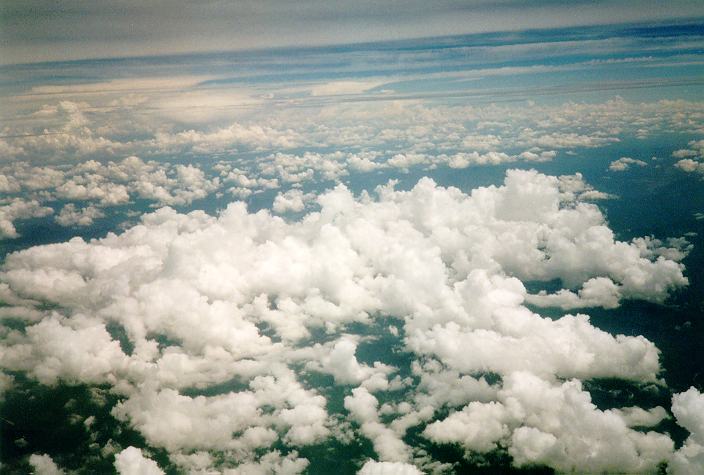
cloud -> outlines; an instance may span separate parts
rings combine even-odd
[[[615,137],[604,137],[579,134],[572,132],[554,132],[541,135],[529,129],[524,129],[519,138],[519,144],[530,147],[542,147],[550,149],[573,148],[591,148],[600,147],[620,140]]]
[[[509,433],[508,426],[504,423],[508,416],[502,405],[495,402],[486,403],[472,402],[461,411],[452,414],[443,420],[428,425],[422,434],[437,443],[450,443],[455,442],[470,450],[478,452],[488,452],[496,448],[496,443],[505,438]]]
[[[50,207],[41,206],[39,202],[35,200],[26,200],[19,198],[15,198],[8,201],[0,201],[0,240],[11,238],[18,238],[19,234],[16,229],[14,223],[15,221],[48,216],[54,212]]]
[[[704,163],[700,162],[690,159],[685,159],[678,161],[675,165],[676,167],[684,171],[689,173],[694,172],[704,174]]]
[[[231,450],[238,454],[241,461],[254,459],[254,452],[268,448],[280,438],[277,429],[284,432],[284,441],[293,445],[306,445],[318,442],[329,434],[324,398],[304,389],[295,379],[291,371],[282,371],[276,376],[258,376],[251,381],[249,391],[232,392],[218,396],[193,398],[181,395],[173,389],[153,390],[146,387],[133,397],[115,407],[112,414],[120,420],[128,420],[154,445],[164,447],[173,453],[196,450]],[[264,411],[265,407],[275,408],[274,412],[268,414]]]
[[[59,215],[55,218],[57,223],[63,226],[88,226],[92,225],[94,220],[104,217],[104,213],[94,206],[89,206],[82,209],[77,209],[74,204],[70,203],[63,207]]]
[[[619,409],[613,409],[612,411],[622,417],[629,427],[653,427],[665,419],[670,417],[664,408],[658,406],[648,410],[638,407],[630,407]]]
[[[333,375],[337,384],[357,384],[370,385],[369,390],[388,388],[387,374],[393,372],[393,368],[378,362],[372,367],[360,364],[355,355],[357,344],[352,338],[344,336],[338,340],[319,357],[320,361],[313,361],[306,367]]]
[[[240,150],[269,150],[273,148],[291,148],[301,144],[301,140],[296,132],[292,130],[282,130],[260,125],[242,125],[237,122],[227,127],[211,132],[198,131],[193,129],[175,133],[157,133],[150,144],[160,151],[170,153],[192,151],[196,153],[204,154]]]
[[[194,86],[203,81],[211,79],[211,76],[179,76],[175,77],[155,77],[135,79],[115,79],[103,82],[95,82],[79,84],[57,85],[44,85],[34,86],[30,89],[29,94],[64,94],[68,96],[83,93],[128,92],[134,93],[141,90],[154,91],[162,91],[170,89],[180,89]],[[71,101],[64,101],[66,107],[70,107]],[[46,110],[44,114],[48,115],[51,110]]]
[[[159,468],[155,462],[145,457],[140,449],[130,446],[119,453],[115,455],[115,461],[114,465],[119,475],[163,475],[164,471]]]
[[[668,460],[673,449],[673,443],[668,436],[653,432],[642,433],[628,428],[626,421],[613,412],[598,410],[591,402],[589,393],[583,391],[579,382],[571,381],[560,384],[551,384],[524,373],[515,373],[508,378],[499,397],[506,400],[504,407],[511,413],[517,414],[520,426],[513,431],[509,452],[518,466],[542,463],[562,471],[573,470],[577,467],[586,472],[642,472],[655,469],[660,462]],[[531,414],[524,420],[522,414]]]
[[[620,304],[621,294],[618,285],[614,283],[610,278],[598,277],[589,280],[583,284],[582,288],[576,293],[572,291],[564,289],[549,295],[545,291],[541,291],[537,294],[527,296],[527,302],[538,307],[558,307],[564,310],[569,310],[588,307],[617,308]]]
[[[646,162],[628,157],[622,157],[610,163],[609,168],[610,171],[624,171],[630,168],[631,165],[636,165],[640,167],[648,166]]]
[[[66,473],[63,470],[59,468],[49,455],[45,454],[40,455],[38,454],[32,454],[29,458],[29,463],[36,475],[62,475]]]
[[[284,214],[288,212],[292,212],[296,213],[301,212],[305,209],[306,203],[311,201],[316,196],[313,194],[304,194],[300,189],[292,189],[282,193],[278,193],[275,198],[271,209],[276,213],[280,214]]]
[[[59,380],[97,384],[104,383],[117,384],[116,374],[123,373],[127,370],[128,359],[121,351],[119,343],[112,339],[102,323],[80,315],[75,316],[69,320],[53,315],[28,328],[24,340],[26,345],[11,345],[20,335],[11,335],[6,342],[9,346],[2,358],[3,364],[25,371],[41,383],[54,386]],[[46,276],[57,284],[62,276]]]
[[[3,174],[0,174],[0,192],[5,193],[15,193],[19,192],[21,188],[14,177]]]
[[[183,90],[170,88],[139,91],[139,101],[126,93],[115,98],[119,91],[91,92],[72,100],[42,96],[34,103],[35,113],[5,132],[14,152],[5,154],[8,161],[19,158],[29,161],[59,163],[135,155],[169,161],[173,155],[199,156],[215,154],[223,156],[249,178],[278,178],[281,182],[334,181],[355,172],[366,173],[381,169],[487,166],[518,161],[538,162],[553,160],[560,149],[569,151],[587,147],[605,147],[637,132],[651,134],[673,130],[695,134],[702,129],[699,102],[663,101],[648,103],[631,103],[619,98],[596,104],[567,103],[543,107],[534,103],[478,106],[452,106],[421,101],[349,102],[328,102],[290,95],[289,84],[270,85],[272,99],[262,99],[260,89],[245,86],[189,89],[190,102],[185,102]],[[93,197],[110,181],[71,183],[66,191]],[[696,142],[692,142],[682,157],[692,161],[697,153]],[[266,115],[257,112],[263,101],[271,101]],[[173,83],[193,81],[189,75],[170,79]],[[232,156],[233,152],[252,152],[256,157]],[[222,103],[225,96],[233,96],[228,104]]]
[[[682,447],[675,453],[668,471],[674,474],[687,474],[701,472],[704,468],[704,395],[692,387],[687,391],[674,395],[672,399],[672,411],[679,424],[691,433]]]
[[[690,173],[696,173],[704,175],[704,162],[701,161],[704,159],[704,140],[689,141],[689,148],[678,150],[672,153],[672,156],[676,158],[681,158],[675,164],[676,167],[685,172]]]
[[[220,188],[220,177],[207,177],[202,169],[193,165],[174,165],[168,162],[145,161],[135,156],[130,156],[116,162],[110,161],[103,163],[91,160],[72,165],[36,167],[23,162],[10,164],[1,168],[9,175],[13,177],[18,192],[22,191],[27,195],[34,196],[36,201],[66,200],[71,201],[86,201],[91,203],[79,211],[74,203],[68,203],[56,219],[62,225],[70,225],[82,222],[88,225],[93,219],[102,217],[103,212],[97,208],[125,205],[137,197],[155,202],[161,205],[171,205],[182,206],[206,197]]]
[[[56,197],[67,200],[98,201],[102,206],[110,205],[114,205],[127,203],[129,199],[127,188],[123,185],[108,183],[96,176],[89,178],[88,183],[78,183],[74,178],[66,181],[56,188]]]
[[[616,411],[599,411],[591,402],[589,394],[583,391],[579,382],[552,383],[525,372],[517,372],[508,375],[498,396],[499,402],[472,402],[461,411],[453,413],[445,419],[428,425],[424,432],[425,436],[437,442],[458,443],[472,451],[487,452],[495,448],[497,443],[509,443],[509,452],[518,466],[544,464],[561,471],[578,470],[588,472],[640,472],[654,469],[660,462],[668,460],[674,445],[668,436],[652,432],[643,433],[629,429],[627,420]]]
[[[672,154],[673,157],[678,158],[693,158],[697,157],[702,158],[704,155],[704,140],[693,140],[688,143],[689,148],[676,150]]]
[[[65,243],[30,248],[7,256],[0,273],[1,296],[26,323],[23,331],[8,329],[2,343],[0,366],[6,371],[21,371],[43,384],[106,384],[121,398],[111,410],[114,417],[140,433],[151,447],[167,449],[170,460],[184,469],[222,470],[221,453],[242,472],[269,467],[302,471],[309,462],[290,451],[285,457],[275,450],[283,443],[292,450],[334,438],[352,421],[357,432],[370,440],[380,461],[410,463],[417,454],[403,441],[408,429],[427,423],[424,434],[435,443],[458,442],[477,452],[505,446],[517,465],[544,464],[557,469],[647,471],[672,454],[672,442],[666,435],[630,429],[635,420],[655,419],[631,409],[599,411],[581,386],[580,379],[613,378],[660,384],[659,350],[643,336],[612,335],[593,326],[585,314],[546,319],[525,306],[533,299],[546,299],[550,305],[573,303],[612,306],[623,298],[663,302],[671,292],[688,284],[680,260],[686,255],[687,241],[643,239],[618,242],[598,207],[579,198],[590,189],[579,175],[556,178],[525,170],[509,170],[503,185],[478,188],[469,193],[441,187],[425,177],[409,190],[396,191],[391,183],[357,197],[341,184],[315,198],[319,209],[289,222],[264,211],[249,213],[243,203],[232,203],[216,217],[198,210],[184,215],[165,207],[142,217],[141,223],[123,232],[87,242],[77,237]],[[383,357],[371,362],[360,355],[361,344],[375,337],[364,332],[394,316],[399,348],[410,357],[411,378]],[[134,158],[118,163],[84,165],[94,173],[114,177],[154,173],[150,164]],[[309,383],[308,375],[329,373],[342,392],[340,417],[330,415],[328,388]],[[563,281],[564,293],[529,295],[524,281]],[[179,184],[202,183],[202,175],[191,169],[173,170]],[[124,330],[125,346],[111,332],[116,327]]]
[[[310,92],[312,96],[346,95],[353,94],[359,94],[384,84],[384,81],[335,81],[316,85],[312,87]]]
[[[345,397],[344,404],[353,420],[359,424],[361,433],[371,440],[375,451],[382,461],[397,462],[406,462],[410,457],[410,449],[393,430],[387,427],[379,421],[378,408],[378,400],[362,386],[353,390],[351,396]]]
[[[396,462],[379,462],[372,460],[368,460],[363,466],[358,473],[358,475],[420,475],[422,472],[413,465]]]
[[[234,469],[224,469],[225,475],[264,475],[273,474],[292,475],[304,473],[306,468],[310,464],[307,459],[298,457],[298,453],[293,451],[283,456],[279,451],[273,451],[264,455],[256,462],[247,462],[243,463]]]

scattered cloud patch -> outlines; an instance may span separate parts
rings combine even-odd
[[[610,171],[614,171],[616,172],[628,170],[632,165],[636,165],[640,167],[644,167],[648,165],[647,163],[641,160],[635,159],[628,157],[622,157],[617,160],[610,163],[609,168]]]
[[[681,149],[672,153],[673,157],[681,159],[674,163],[676,167],[685,172],[690,173],[697,173],[704,176],[704,148],[704,140],[689,141],[689,148],[685,149]]]
[[[48,207],[43,206],[36,200],[27,200],[20,198],[16,198],[6,201],[0,201],[0,239],[9,239],[18,238],[19,234],[15,226],[14,222],[31,218],[38,218],[47,216],[53,213],[53,209]]]
[[[29,463],[36,475],[61,475],[65,474],[65,471],[59,468],[50,456],[46,454],[32,454],[29,458]]]
[[[114,465],[118,474],[123,475],[132,475],[136,474],[143,475],[163,475],[164,471],[159,468],[155,462],[145,457],[140,449],[133,447],[129,447],[115,455],[115,461]]]
[[[73,203],[67,203],[61,210],[58,216],[55,217],[56,222],[62,226],[88,226],[92,225],[95,219],[103,218],[105,215],[101,210],[92,205],[78,210]]]
[[[379,462],[372,460],[368,460],[363,466],[358,473],[358,475],[419,475],[423,473],[416,467],[414,465],[397,462]]]

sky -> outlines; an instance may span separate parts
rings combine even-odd
[[[653,473],[704,473],[704,148],[704,26],[701,2],[434,2],[431,8],[420,2],[8,2],[0,6],[0,469],[11,474],[254,474]]]
[[[704,7],[697,0],[655,1],[535,1],[442,0],[433,2],[392,0],[382,2],[367,0],[353,2],[312,0],[295,1],[268,0],[258,1],[222,1],[158,0],[146,2],[127,0],[84,2],[77,1],[7,0],[0,5],[0,60],[3,64],[123,56],[152,55],[275,47],[288,47],[355,43],[499,31],[517,31],[529,29],[693,19],[704,15]]]

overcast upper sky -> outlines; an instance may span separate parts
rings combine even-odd
[[[219,0],[190,1],[186,0],[128,0],[98,1],[62,0],[49,2],[44,0],[3,0],[0,4],[0,60],[3,64],[57,60],[243,49],[279,46],[320,45],[482,32],[566,26],[692,19],[704,16],[704,2],[695,0],[651,1],[529,1],[441,0],[430,2],[423,0],[358,0],[353,2],[317,0],[288,1],[280,0],[231,1]]]

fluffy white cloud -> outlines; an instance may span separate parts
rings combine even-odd
[[[36,200],[27,200],[20,198],[15,198],[7,202],[0,201],[0,239],[15,238],[19,237],[13,221],[31,218],[43,217],[54,213],[51,208],[43,206]]]
[[[107,182],[98,175],[91,175],[85,180],[75,179],[69,179],[56,188],[56,196],[61,199],[70,200],[97,201],[103,205],[114,205],[126,203],[129,199],[129,195],[127,187],[123,185]]]
[[[704,162],[696,161],[692,159],[684,159],[679,161],[674,165],[678,168],[686,172],[690,173],[694,172],[704,174]]]
[[[257,462],[247,462],[240,464],[236,469],[223,469],[223,475],[269,475],[273,474],[292,475],[303,473],[309,464],[307,459],[298,457],[298,453],[294,451],[284,456],[277,451],[273,451],[264,455]]]
[[[422,473],[418,468],[413,465],[397,462],[379,462],[372,460],[368,460],[358,472],[358,475],[421,475]]]
[[[693,140],[688,143],[689,148],[676,150],[672,155],[673,157],[678,158],[695,158],[697,157],[702,158],[704,155],[704,140]]]
[[[615,137],[605,137],[594,135],[584,135],[571,132],[555,132],[544,134],[528,129],[524,129],[521,133],[518,142],[522,145],[530,147],[532,146],[550,149],[571,148],[593,148],[603,146],[610,143],[620,141]]]
[[[305,390],[295,378],[292,371],[282,371],[276,376],[257,376],[249,384],[250,390],[209,397],[186,397],[171,389],[158,390],[148,385],[141,387],[139,393],[114,408],[113,413],[117,418],[130,421],[153,444],[164,447],[173,452],[196,449],[229,449],[240,453],[245,460],[255,450],[270,447],[278,438],[277,429],[284,431],[286,441],[294,445],[304,445],[314,443],[328,435],[325,399],[311,391]],[[266,415],[264,407],[274,407],[274,412]]]
[[[115,460],[114,465],[119,475],[163,475],[164,471],[159,468],[155,462],[145,457],[140,449],[133,447],[129,447],[115,455]]]
[[[21,188],[16,178],[12,176],[9,176],[4,174],[0,174],[0,192],[5,193],[14,193],[19,192]]]
[[[122,352],[118,342],[112,339],[102,322],[81,315],[77,315],[70,319],[65,319],[55,314],[26,329],[26,335],[22,336],[16,333],[12,333],[6,337],[6,344],[10,345],[0,358],[3,366],[24,370],[43,384],[53,385],[60,379],[70,382],[103,383],[117,383],[116,375],[126,370],[127,358]],[[22,341],[21,345],[12,345],[14,341]]]
[[[357,344],[352,338],[344,336],[332,345],[328,345],[327,351],[320,355],[319,359],[310,362],[306,367],[331,374],[339,384],[359,384],[364,382],[367,389],[374,390],[373,388],[384,389],[388,388],[387,374],[392,372],[393,368],[376,361],[374,367],[360,364],[355,356]]]
[[[641,336],[611,335],[592,326],[586,314],[544,319],[525,305],[541,297],[550,305],[616,305],[620,298],[638,298],[659,302],[687,282],[680,261],[687,252],[684,240],[618,242],[597,207],[580,199],[589,189],[579,176],[556,178],[529,171],[511,170],[502,186],[479,188],[469,194],[423,179],[408,192],[380,186],[375,199],[366,193],[357,198],[341,184],[317,198],[319,210],[290,223],[265,211],[249,214],[242,203],[233,203],[216,218],[199,211],[183,215],[165,208],[143,217],[142,223],[119,234],[88,242],[78,238],[65,243],[31,248],[8,256],[0,273],[2,298],[15,308],[26,308],[26,331],[5,329],[0,366],[9,371],[24,371],[46,385],[60,381],[108,384],[122,398],[112,415],[139,431],[152,446],[166,448],[174,462],[186,467],[216,468],[217,460],[206,452],[227,452],[240,471],[271,466],[304,470],[306,459],[277,455],[272,449],[278,442],[296,447],[317,443],[339,432],[339,420],[328,416],[325,393],[300,381],[300,373],[330,373],[338,384],[358,386],[345,389],[344,409],[361,434],[370,439],[380,461],[409,463],[414,453],[402,440],[408,428],[428,421],[426,436],[440,443],[455,441],[477,452],[505,445],[518,465],[540,463],[562,470],[649,470],[672,453],[672,443],[666,435],[638,432],[630,428],[643,413],[596,410],[578,379],[611,377],[643,382],[659,382],[658,348]],[[413,378],[392,378],[395,369],[387,363],[362,361],[357,352],[365,336],[351,336],[349,328],[371,324],[388,316],[399,319],[400,344],[412,358]],[[529,297],[523,281],[562,280],[565,292]],[[132,159],[106,168],[116,174],[151,165]],[[128,353],[106,328],[121,326],[132,348]],[[402,391],[402,401],[380,405],[381,391]],[[200,183],[201,174],[183,169],[183,181]],[[433,422],[434,413],[443,407],[451,412],[447,418]],[[196,396],[185,391],[206,391],[217,384],[217,394]],[[491,385],[480,373],[495,373],[501,378]],[[325,335],[323,342],[309,341],[314,334]]]
[[[361,432],[372,441],[375,450],[382,461],[399,462],[406,462],[410,457],[410,448],[403,442],[398,434],[379,421],[378,406],[378,401],[365,387],[360,387],[353,390],[351,396],[345,397],[344,406],[350,412],[350,416],[359,424]]]
[[[675,394],[672,399],[672,411],[678,423],[689,431],[690,435],[683,445],[675,454],[669,468],[671,473],[686,475],[700,473],[704,470],[704,395],[692,387],[683,393]]]
[[[621,297],[619,286],[610,279],[603,277],[599,277],[591,279],[584,283],[581,289],[576,293],[569,290],[563,289],[553,294],[548,295],[544,290],[537,294],[528,296],[526,300],[527,302],[540,307],[558,307],[564,310],[570,310],[578,308],[592,307],[615,308],[619,306]]]
[[[12,177],[17,186],[16,192],[23,191],[43,201],[58,199],[72,201],[87,201],[92,203],[77,216],[74,203],[69,203],[64,218],[59,217],[58,222],[63,225],[70,225],[96,218],[100,212],[95,206],[104,207],[122,205],[137,197],[154,201],[161,205],[187,205],[198,199],[202,199],[220,188],[220,177],[208,178],[201,169],[193,165],[173,165],[167,162],[145,161],[135,156],[130,156],[119,161],[103,163],[91,160],[70,166],[55,166],[35,167],[23,162],[14,163],[0,168],[6,174]]]
[[[32,454],[29,458],[29,463],[33,469],[33,473],[37,475],[62,475],[66,473],[63,470],[59,468],[50,456],[46,454],[38,455],[40,454]]]
[[[704,140],[689,141],[689,148],[678,150],[672,153],[672,156],[680,159],[675,164],[675,166],[683,171],[690,173],[698,173],[704,175],[704,162],[701,160],[704,159]]]
[[[552,383],[526,372],[516,372],[507,376],[498,395],[499,401],[486,403],[473,402],[442,420],[429,425],[424,432],[425,436],[437,442],[456,442],[474,451],[487,452],[500,442],[509,445],[509,451],[517,465],[544,464],[561,471],[606,472],[641,472],[655,470],[659,463],[670,458],[673,447],[672,441],[665,435],[652,432],[644,433],[630,429],[627,419],[617,411],[600,411],[591,402],[589,394],[583,391],[579,382]]]
[[[643,167],[647,166],[647,163],[641,160],[635,159],[628,157],[622,157],[610,163],[609,168],[610,171],[624,171],[628,169],[632,165],[636,165],[640,167]]]
[[[14,379],[12,376],[4,374],[5,373],[0,373],[0,402],[4,400],[5,393],[13,387]]]
[[[31,191],[44,190],[60,186],[65,180],[65,175],[64,171],[52,166],[30,166],[24,162],[19,161],[3,167],[5,174],[12,177],[18,187]]]
[[[315,195],[308,193],[304,194],[302,190],[298,189],[292,189],[282,193],[278,193],[274,200],[272,207],[273,211],[279,214],[290,212],[298,213],[304,210],[308,202],[315,198]]]
[[[443,420],[428,425],[423,433],[428,438],[439,443],[449,443],[456,442],[473,451],[488,452],[496,448],[496,443],[505,438],[510,432],[506,423],[509,418],[507,411],[500,403],[494,402],[485,403],[477,402],[471,402],[461,411],[455,412]]]
[[[161,152],[175,152],[192,151],[196,153],[212,153],[241,150],[265,150],[275,148],[291,148],[301,144],[299,134],[290,129],[282,130],[263,125],[243,125],[236,122],[231,125],[211,132],[205,132],[192,129],[175,133],[158,132],[149,144]]]
[[[72,202],[63,207],[60,213],[55,219],[62,226],[88,226],[92,225],[94,220],[104,217],[104,213],[99,209],[94,206],[89,206],[78,210]]]
[[[669,417],[665,409],[659,406],[648,410],[635,406],[618,409],[611,410],[622,417],[629,427],[652,427]]]
[[[500,394],[508,411],[518,416],[522,425],[513,431],[509,451],[518,465],[543,463],[562,471],[578,470],[592,472],[614,471],[623,472],[642,472],[654,470],[660,462],[668,460],[673,447],[672,441],[665,435],[652,432],[643,433],[628,428],[626,421],[613,412],[598,410],[591,402],[589,395],[576,380],[558,384],[551,384],[526,373],[517,373],[508,378]]]

